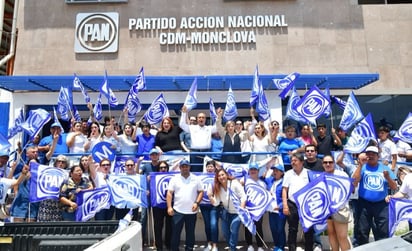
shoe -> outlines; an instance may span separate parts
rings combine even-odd
[[[251,245],[249,245],[247,251],[254,251],[254,247]]]
[[[257,251],[263,251],[265,250],[261,247],[258,247]]]
[[[322,251],[322,250],[321,246],[317,245],[316,245],[313,250],[314,251]]]
[[[208,251],[212,250],[212,245],[209,243],[208,243],[205,249],[204,250],[204,251]]]

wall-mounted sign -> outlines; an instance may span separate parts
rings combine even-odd
[[[109,12],[111,13],[81,13],[77,14],[76,19],[75,44],[74,49],[76,53],[112,53],[118,51],[118,43],[119,21],[119,13]]]

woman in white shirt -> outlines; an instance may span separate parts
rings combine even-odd
[[[124,125],[123,134],[119,135],[118,138],[120,145],[121,153],[124,154],[130,154],[135,155],[137,151],[137,144],[135,140],[135,137],[132,136],[133,134],[134,129],[132,124],[128,123],[127,123]]]
[[[85,146],[88,140],[86,136],[83,134],[82,129],[82,123],[79,121],[74,123],[73,127],[73,131],[68,134],[66,143],[69,148],[69,152],[72,153],[84,153],[85,151]]]

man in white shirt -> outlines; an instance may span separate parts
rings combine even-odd
[[[180,235],[185,224],[186,242],[185,251],[191,251],[194,249],[195,239],[195,235],[196,215],[198,211],[200,203],[203,197],[203,186],[201,180],[190,172],[190,162],[184,158],[180,163],[180,174],[176,175],[170,180],[166,199],[167,205],[167,213],[174,218],[172,218],[172,228],[171,251],[179,251]],[[171,205],[173,200],[173,206]]]

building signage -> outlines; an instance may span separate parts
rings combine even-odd
[[[117,52],[118,50],[119,14],[114,12],[108,13],[78,13],[76,17],[75,45],[74,48],[76,53],[110,53]]]
[[[190,44],[194,45],[201,44],[225,44],[256,43],[256,33],[261,29],[272,29],[276,32],[283,28],[288,26],[284,15],[257,15],[253,16],[228,16],[184,17],[178,19],[174,17],[142,18],[129,18],[128,27],[130,31],[155,31],[159,36],[159,43],[162,45],[183,45]],[[278,33],[287,33],[282,31]]]

